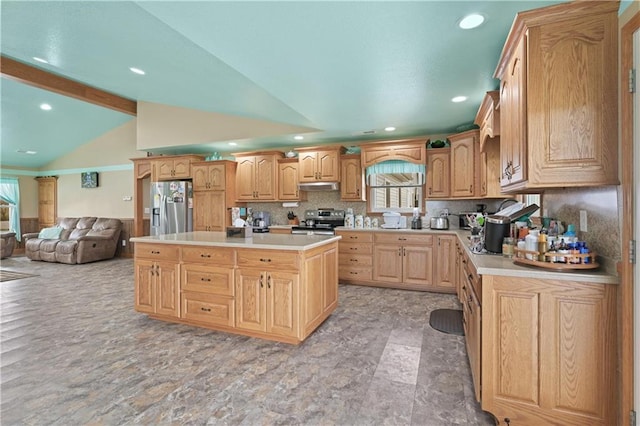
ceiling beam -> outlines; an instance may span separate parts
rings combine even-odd
[[[137,116],[137,102],[105,91],[43,70],[23,63],[7,57],[3,55],[0,61],[0,72],[2,76],[8,78],[42,89],[50,91],[127,114]]]

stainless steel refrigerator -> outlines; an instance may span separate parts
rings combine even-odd
[[[189,232],[193,230],[193,212],[192,183],[187,181],[169,181],[165,182],[152,182],[150,186],[151,193],[150,198],[151,205],[150,232],[152,236],[184,232]]]

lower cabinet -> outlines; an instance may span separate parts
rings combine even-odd
[[[170,248],[152,249],[143,245],[137,248],[135,262],[135,299],[134,306],[136,311],[151,314],[178,318],[180,314],[180,268],[178,252]]]
[[[428,246],[408,246],[398,245],[376,244],[374,247],[374,257],[373,280],[401,284],[407,287],[421,288],[428,288],[432,286],[432,247]]]
[[[339,242],[339,279],[347,283],[356,282],[371,282],[373,276],[372,272],[373,264],[373,232],[341,231],[337,233],[343,237]]]
[[[210,264],[184,263],[182,267],[181,294],[181,318],[211,325],[219,325],[229,327],[233,327],[235,323],[234,276],[234,268],[219,266],[214,266]],[[183,260],[190,255],[197,255],[194,251],[201,251],[199,261],[207,260],[211,261],[212,257],[208,249],[197,249],[191,248],[187,251],[183,251]],[[223,259],[228,256],[218,256]],[[213,260],[215,262],[216,256]]]
[[[298,307],[299,303],[299,274],[243,268],[236,271],[236,327],[242,329],[265,332],[275,334],[294,337],[298,335],[299,315]]]
[[[447,292],[456,292],[456,261],[456,247],[457,235],[437,235],[435,238],[434,263],[434,274],[433,285]]]
[[[494,414],[500,423],[531,425],[546,424],[569,424],[608,425],[617,424],[616,410],[616,301],[614,285],[591,284],[578,281],[544,280],[520,278],[516,280],[503,276],[482,276],[482,408]]]

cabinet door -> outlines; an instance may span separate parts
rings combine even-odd
[[[236,272],[236,327],[243,329],[258,331],[266,331],[266,294],[265,287],[266,273],[260,270],[246,269],[238,269]]]
[[[324,274],[322,284],[324,293],[323,298],[323,311],[325,311],[333,305],[337,303],[338,297],[338,253],[338,249],[329,249],[322,253],[322,261]]]
[[[302,152],[299,156],[299,178],[300,182],[313,182],[317,181],[317,169],[316,165],[317,161],[317,152]]]
[[[317,153],[316,167],[319,179],[325,181],[340,181],[339,156],[338,151],[321,151]]]
[[[179,264],[171,262],[156,262],[155,276],[156,284],[155,289],[156,293],[155,300],[155,312],[160,315],[176,317],[180,317],[179,282]]]
[[[174,178],[187,179],[191,177],[191,158],[176,158],[173,162],[173,171],[174,169],[173,176]]]
[[[255,200],[255,157],[240,157],[237,159],[236,180],[236,198],[239,200]]]
[[[441,235],[437,237],[435,272],[434,284],[439,287],[444,287],[451,290],[455,289],[455,242],[457,237],[453,235]]]
[[[222,191],[226,190],[226,164],[213,164],[208,166],[208,175],[209,189],[211,190]]]
[[[195,231],[221,231],[225,229],[225,216],[226,212],[224,192],[218,191],[199,191],[194,193],[194,200],[193,219]]]
[[[213,191],[208,194],[210,211],[209,212],[209,231],[223,231],[226,229],[227,219],[227,210],[225,202],[226,197],[224,191]]]
[[[193,181],[193,191],[201,191],[209,189],[209,167],[205,165],[195,165],[192,167]]]
[[[430,286],[434,283],[432,282],[433,272],[433,254],[431,246],[405,246],[402,248],[403,260],[403,282],[409,284],[416,284],[422,286]]]
[[[256,159],[256,170],[255,174],[256,180],[255,185],[256,195],[258,199],[265,200],[275,200],[277,191],[276,189],[277,179],[276,159],[272,156],[258,156]]]
[[[427,157],[428,162],[427,167],[427,198],[445,198],[449,197],[450,191],[450,149],[439,149],[434,152],[430,152],[434,150],[428,150]]]
[[[298,163],[296,162],[278,163],[278,200],[299,200],[298,179]]]
[[[57,178],[38,178],[38,210],[39,224],[40,228],[51,227],[55,225],[57,221]]]
[[[136,311],[146,313],[154,313],[155,309],[154,296],[154,262],[145,260],[136,260],[134,264],[135,272],[135,299],[134,306]]]
[[[155,180],[159,181],[162,180],[170,180],[174,178],[174,160],[157,160],[153,162],[153,171],[155,176]]]
[[[466,337],[466,343],[474,387],[474,393],[477,401],[481,401],[481,311],[481,307],[469,282],[466,294],[467,298],[463,303],[466,304],[468,316],[466,317],[467,327],[465,331]]]
[[[361,160],[358,158],[342,158],[341,161],[342,176],[341,181],[341,200],[353,200],[362,201],[365,199],[363,191],[363,175],[361,165]]]
[[[299,331],[299,314],[298,309],[300,304],[298,290],[299,292],[299,278],[297,274],[277,272],[266,272],[267,294],[267,332],[287,336],[298,337]]]
[[[474,149],[476,137],[474,136],[478,132],[474,132],[460,140],[453,140],[451,137],[451,156],[450,160],[451,168],[451,188],[450,197],[474,197],[475,162]]]
[[[373,270],[373,279],[376,281],[381,281],[393,283],[401,283],[403,279],[402,269],[403,265],[402,249],[402,245],[384,245],[376,244],[374,247],[374,257],[373,261],[374,265]]]

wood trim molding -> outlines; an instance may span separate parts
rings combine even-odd
[[[25,84],[73,98],[134,116],[137,116],[137,102],[105,91],[43,70],[23,63],[7,57],[3,55],[0,61],[0,73],[5,77]]]
[[[633,141],[633,94],[628,92],[626,83],[628,76],[628,70],[633,67],[633,33],[640,28],[640,13],[636,13],[623,27],[621,31],[621,67],[620,71],[621,91],[620,95],[621,107],[621,147],[622,217],[622,235],[621,242],[622,264],[621,283],[619,291],[620,321],[620,339],[621,343],[620,364],[620,425],[628,422],[628,416],[634,405],[634,314],[633,309],[634,267],[629,261],[629,241],[633,239],[633,207],[634,203],[633,192],[633,164],[634,160]]]

